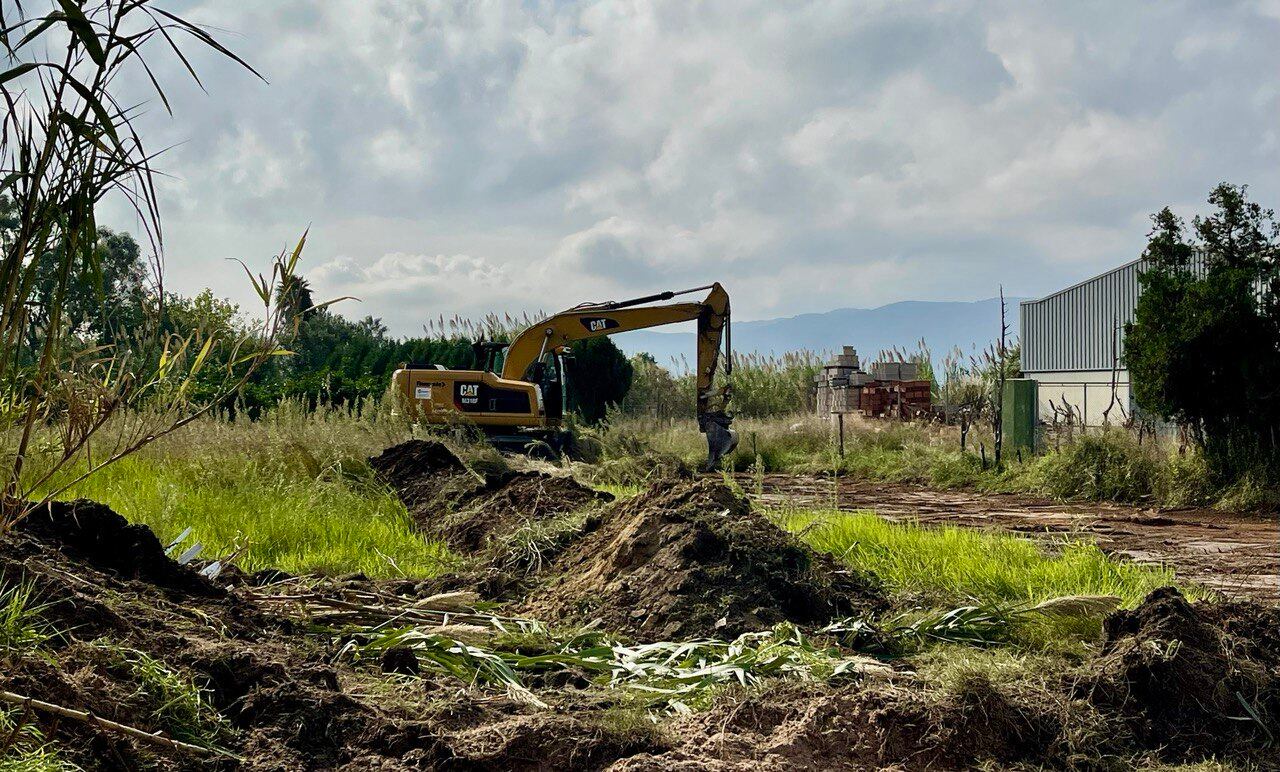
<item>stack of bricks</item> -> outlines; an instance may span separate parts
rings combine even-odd
[[[827,418],[835,414],[859,412],[868,417],[889,417],[908,419],[929,411],[931,406],[931,383],[927,380],[918,380],[919,366],[916,362],[898,362],[892,361],[872,363],[870,375],[861,369],[856,350],[850,346],[845,346],[842,353],[829,362],[815,378],[815,400],[818,415]]]
[[[856,350],[850,346],[845,346],[842,353],[829,362],[815,378],[817,413],[825,418],[833,414],[855,412],[860,409],[860,394],[863,386],[870,381],[870,377],[861,370]]]

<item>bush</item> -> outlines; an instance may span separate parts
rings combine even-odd
[[[1170,454],[1163,467],[1157,495],[1161,505],[1177,507],[1206,505],[1212,503],[1217,491],[1211,480],[1211,471],[1202,454],[1198,452],[1184,454]]]
[[[1041,457],[1030,471],[1041,490],[1054,498],[1099,501],[1134,502],[1152,497],[1157,491],[1161,476],[1161,458],[1157,449],[1140,445],[1131,434],[1117,429],[1084,436],[1060,450]]]

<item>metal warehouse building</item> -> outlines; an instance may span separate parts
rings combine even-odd
[[[1026,377],[1037,382],[1039,420],[1050,421],[1055,413],[1049,403],[1071,406],[1079,420],[1090,426],[1122,422],[1132,410],[1129,374],[1124,365],[1124,325],[1132,321],[1139,293],[1138,275],[1142,261],[1136,260],[1037,300],[1021,302],[1019,312],[1022,368]]]

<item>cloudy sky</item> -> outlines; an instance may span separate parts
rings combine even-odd
[[[169,285],[187,293],[209,285],[219,294],[247,300],[246,283],[229,256],[260,263],[312,227],[303,266],[321,296],[358,295],[344,314],[381,316],[397,334],[417,333],[424,316],[546,309],[721,280],[732,292],[736,317],[750,319],[914,299],[971,300],[996,294],[1039,295],[1138,256],[1150,213],[1166,203],[1191,214],[1218,180],[1248,183],[1259,200],[1280,207],[1280,0],[1229,2],[782,2],[778,0],[566,2],[331,0],[208,1],[165,5],[221,30],[221,38],[262,72],[267,84],[212,56],[196,55],[208,94],[183,81],[174,62],[164,65],[176,116],[153,105],[143,123],[153,149],[173,145],[161,161]],[[107,211],[105,219],[120,228],[136,227],[123,213]]]

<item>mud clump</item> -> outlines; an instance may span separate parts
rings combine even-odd
[[[369,461],[378,478],[393,488],[423,533],[443,539],[450,548],[463,553],[477,553],[527,524],[542,522],[614,498],[608,494],[596,491],[570,478],[537,472],[519,472],[507,470],[482,474],[471,470],[442,443],[423,440],[412,440],[390,448]]]
[[[180,565],[166,555],[163,547],[153,532],[144,525],[130,524],[126,519],[103,504],[81,499],[68,502],[55,501],[38,508],[20,522],[20,530],[57,546],[69,554],[103,570],[112,571],[128,579],[140,579],[161,587],[195,594],[220,595],[221,591],[194,570]]]
[[[1088,686],[1094,702],[1123,720],[1143,748],[1163,748],[1162,755],[1174,760],[1203,758],[1212,755],[1230,755],[1257,747],[1269,738],[1280,737],[1280,610],[1245,602],[1189,603],[1175,588],[1154,590],[1135,610],[1114,612],[1104,623],[1105,641],[1099,657],[1090,667],[1094,674]]]
[[[839,617],[867,614],[884,607],[885,600],[878,583],[863,574],[840,567],[830,558],[813,551],[751,509],[749,502],[719,482],[707,480],[689,484],[663,483],[632,499],[611,505],[589,523],[585,533],[563,550],[547,572],[555,576],[532,595],[525,610],[536,617],[565,622],[601,621],[606,627],[651,640],[702,637],[730,638],[788,621],[804,625],[820,624]]]

